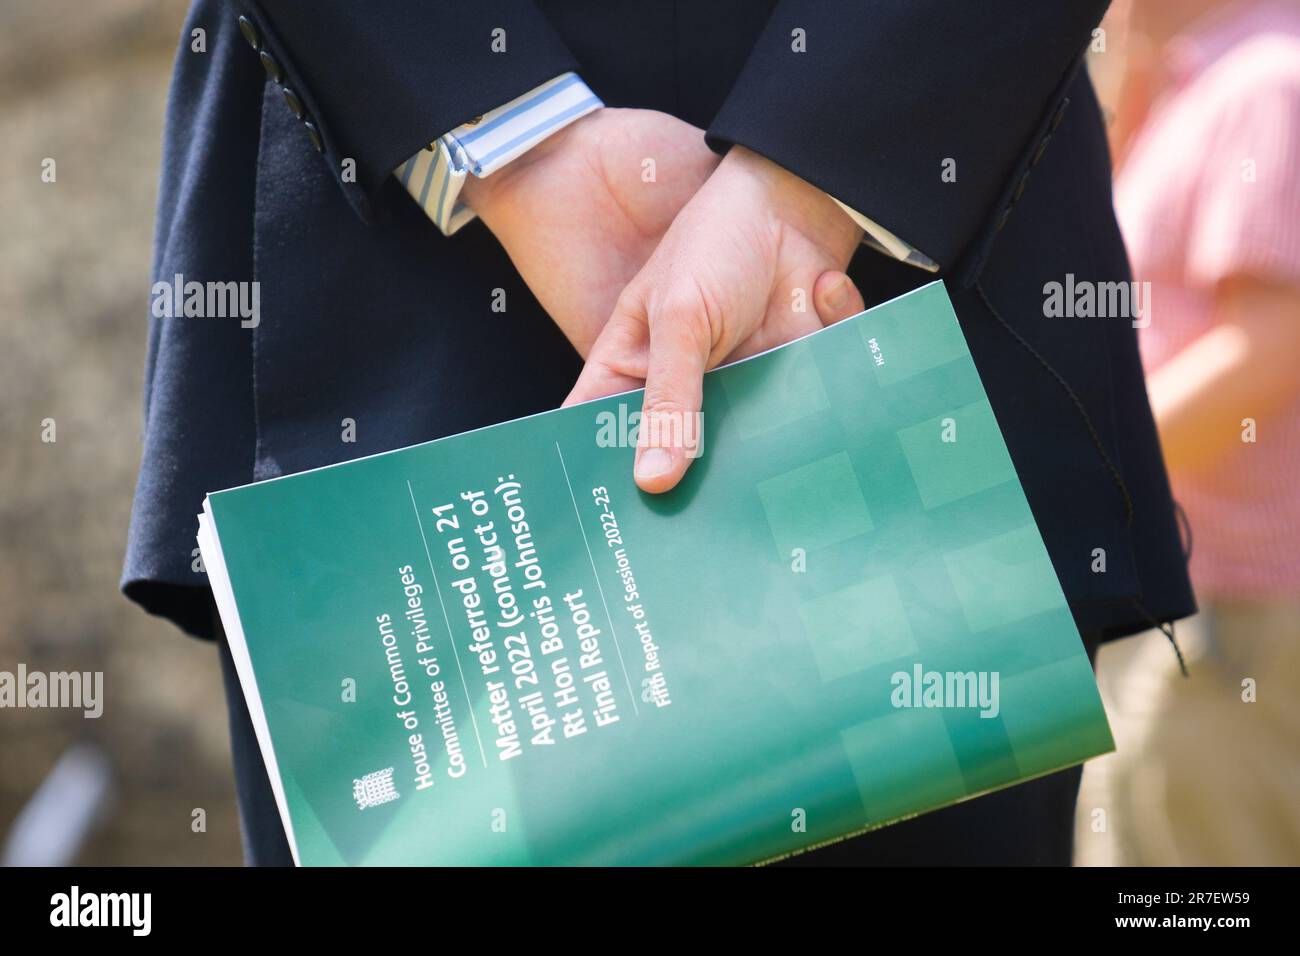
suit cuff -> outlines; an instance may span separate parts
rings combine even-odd
[[[458,201],[466,176],[486,177],[569,124],[604,105],[577,75],[569,71],[446,133],[400,165],[393,173],[444,235],[451,235],[476,217],[473,211]]]

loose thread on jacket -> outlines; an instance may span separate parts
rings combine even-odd
[[[1169,642],[1176,656],[1181,674],[1185,678],[1190,676],[1182,653],[1177,641],[1173,622],[1158,622],[1148,611],[1143,603],[1135,597],[1132,602],[1136,608],[1154,629],[1161,631]]]
[[[1134,505],[1128,488],[1119,469],[1106,450],[1094,423],[1076,392],[1052,364],[1015,329],[1005,319],[990,300],[982,284],[977,281],[975,288],[980,298],[990,313],[1016,340],[1055,380],[1070,400],[1079,414],[1097,452],[1110,474],[1123,499],[1127,526],[1131,528],[1134,518]]]
[[[1127,527],[1133,527],[1135,509],[1130,492],[1119,469],[1107,451],[1091,418],[1075,390],[1046,358],[1022,335],[1010,325],[991,301],[981,282],[975,282],[975,288],[985,307],[997,322],[1051,375],[1073,404],[1081,419],[1101,460],[1110,473],[1123,501]],[[1138,598],[1133,598],[1133,605],[1147,622],[1166,636],[1175,654],[1183,677],[1189,677],[1184,657],[1177,642],[1173,622],[1158,622]],[[1191,545],[1190,524],[1187,524],[1186,555],[1190,561]],[[1186,516],[1175,502],[1175,507],[1186,524]]]

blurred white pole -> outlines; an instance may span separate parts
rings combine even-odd
[[[14,821],[0,856],[0,866],[65,866],[73,863],[111,797],[111,770],[109,758],[98,745],[80,742],[65,752]]]

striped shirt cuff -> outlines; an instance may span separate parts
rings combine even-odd
[[[398,167],[393,173],[443,233],[450,236],[476,217],[472,211],[458,200],[466,175],[488,176],[563,127],[604,105],[575,73],[568,72],[447,133]]]

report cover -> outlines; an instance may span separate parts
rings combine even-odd
[[[631,474],[642,393],[631,392],[391,452],[209,495],[200,519],[200,543],[295,858],[302,865],[447,864],[741,864],[767,861],[1078,763],[1113,747],[1091,668],[944,287],[938,281],[805,338],[705,375],[703,429],[679,436],[699,453],[681,486],[663,497],[640,493]]]

